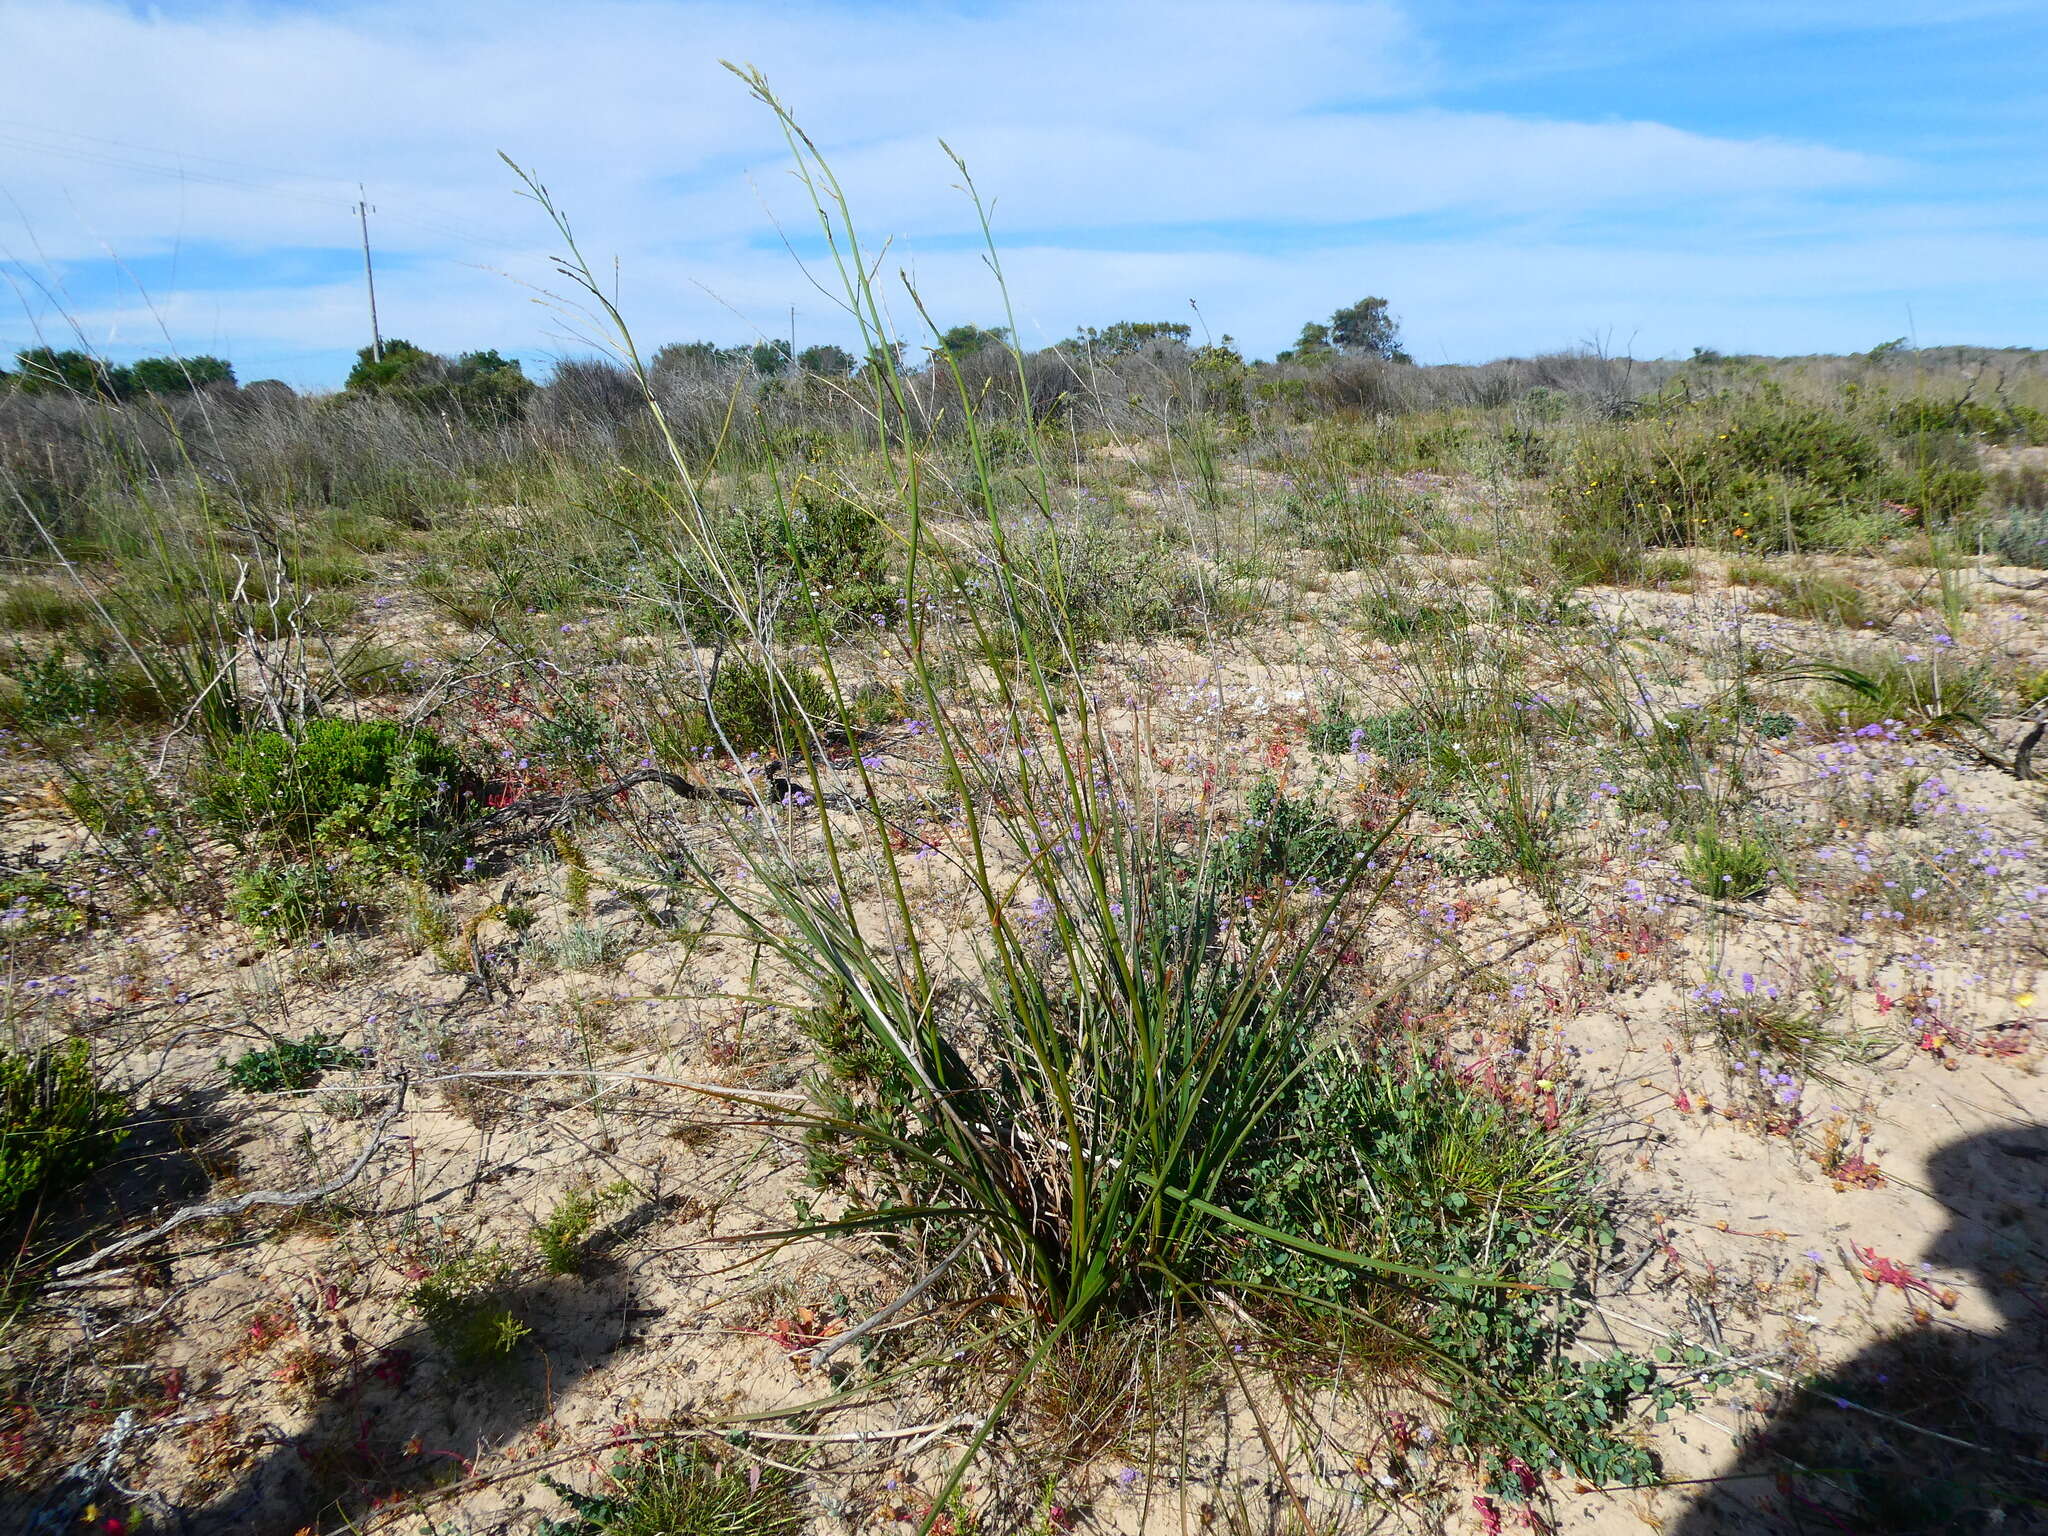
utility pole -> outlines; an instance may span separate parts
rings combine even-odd
[[[381,336],[378,323],[371,253],[367,230],[367,217],[369,212],[374,211],[363,198],[364,187],[359,182],[359,201],[356,207],[361,229],[363,255],[373,341],[372,346],[373,360],[380,363],[382,359]]]

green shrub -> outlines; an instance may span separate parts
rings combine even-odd
[[[1364,623],[1367,633],[1389,645],[1434,638],[1456,633],[1466,625],[1470,616],[1463,604],[1454,599],[1443,602],[1419,600],[1398,592],[1384,591],[1368,597]]]
[[[30,943],[64,937],[82,931],[91,922],[92,911],[84,889],[67,887],[43,870],[31,868],[6,873],[0,880],[0,945]]]
[[[1079,658],[1100,645],[1122,639],[1178,633],[1220,617],[1228,600],[1215,575],[1204,571],[1166,537],[1140,537],[1105,520],[1093,520],[1011,541],[1009,581],[1017,599],[1011,623],[988,636],[999,656],[1019,654],[1027,640],[1045,666],[1063,668],[1069,655]],[[995,602],[997,579],[988,562],[962,562],[954,573],[955,598],[984,612],[1007,606]]]
[[[1262,778],[1251,788],[1238,826],[1209,849],[1207,876],[1216,891],[1230,895],[1250,893],[1278,882],[1338,883],[1349,875],[1354,860],[1362,855],[1365,840],[1304,800],[1287,797],[1272,778]]]
[[[1404,527],[1403,511],[1390,501],[1383,487],[1376,485],[1355,492],[1343,481],[1320,495],[1310,486],[1288,500],[1284,511],[1304,544],[1325,553],[1333,570],[1358,570],[1379,566],[1394,554]]]
[[[762,553],[780,556],[804,585],[817,621],[825,635],[893,616],[899,611],[901,593],[889,570],[889,538],[875,516],[853,501],[806,481],[800,488],[791,514],[762,527],[760,537],[773,542]]]
[[[597,1493],[581,1493],[549,1477],[542,1482],[573,1508],[575,1520],[543,1522],[539,1536],[802,1536],[811,1520],[800,1477],[792,1470],[747,1459],[727,1447],[706,1440],[694,1439],[623,1455],[614,1463]]]
[[[1916,516],[1932,523],[1954,520],[1975,505],[1985,490],[1982,472],[1943,443],[1923,443],[1906,455],[1844,415],[1766,395],[1726,413],[1702,412],[1631,426],[1586,446],[1553,484],[1552,497],[1558,516],[1552,556],[1569,575],[1608,580],[1645,547],[1702,544],[1760,552],[1790,548],[1848,548],[1882,539]]]
[[[117,721],[150,721],[162,716],[161,700],[145,675],[131,663],[115,659],[101,649],[87,648],[74,660],[62,644],[37,656],[17,644],[11,659],[0,665],[0,675],[10,687],[0,698],[0,718],[21,726],[104,725]]]
[[[203,814],[223,830],[264,846],[299,852],[348,851],[370,866],[420,874],[453,852],[452,828],[464,807],[469,781],[460,758],[430,731],[382,721],[323,719],[310,722],[296,738],[264,730],[227,742],[204,771],[197,801]]]
[[[1731,567],[1730,580],[1763,589],[1753,604],[1763,611],[1855,628],[1863,628],[1875,622],[1876,614],[1865,591],[1847,578],[1823,573],[1777,570],[1758,560]]]
[[[1985,526],[1980,533],[1983,548],[2002,564],[2048,570],[2048,512],[2015,510],[2003,518]]]
[[[1311,751],[1327,754],[1372,754],[1396,766],[1434,759],[1447,750],[1448,741],[1418,711],[1408,708],[1353,717],[1340,701],[1331,701],[1309,728],[1307,739]]]
[[[1941,727],[1977,720],[1998,701],[1996,678],[1984,667],[1938,656],[1865,654],[1850,661],[1822,664],[1790,674],[1825,683],[1822,705],[1829,724],[1854,729],[1894,722],[1927,727]]]
[[[1995,406],[1965,399],[1943,401],[1916,396],[1893,405],[1884,415],[1885,428],[1897,437],[1910,440],[1945,434],[1997,444],[2048,442],[2048,415],[2031,407],[2013,404]]]
[[[457,1366],[470,1369],[503,1363],[531,1329],[512,1312],[507,1297],[513,1271],[496,1245],[443,1262],[413,1287],[407,1299],[422,1317],[435,1341]]]
[[[428,414],[450,414],[483,425],[500,425],[518,419],[536,388],[516,359],[504,359],[494,350],[465,353],[453,358],[431,353],[404,340],[390,340],[375,349],[363,347],[343,386],[348,394],[381,396]]]
[[[699,705],[687,714],[676,731],[676,746],[687,753],[722,752],[728,742],[736,753],[800,753],[811,729],[827,732],[836,718],[826,684],[818,674],[806,668],[785,666],[772,673],[767,663],[751,657],[727,657],[719,668],[710,693],[710,716]]]
[[[95,625],[97,615],[90,602],[76,590],[35,582],[24,582],[7,588],[0,596],[0,626],[7,629],[58,632]]]
[[[236,875],[230,883],[226,906],[230,916],[272,943],[293,943],[345,925],[352,913],[367,910],[368,904],[350,900],[353,883],[344,867],[266,861]]]
[[[694,639],[705,643],[732,635],[734,627],[729,597],[713,563],[761,592],[790,594],[783,610],[787,622],[807,639],[820,639],[892,618],[900,612],[900,590],[891,572],[891,537],[875,516],[857,503],[806,478],[789,505],[738,510],[712,521],[712,551],[670,536],[665,556],[642,580],[642,600],[670,611]],[[656,530],[673,515],[663,506],[650,504],[643,483],[635,479],[623,487],[629,510],[606,515],[633,517]],[[621,501],[621,488],[613,484],[604,500]]]
[[[1767,396],[1740,409],[1716,441],[1725,445],[1726,458],[1755,473],[1781,476],[1819,487],[1839,499],[1850,497],[1880,478],[1888,464],[1882,443],[1845,416],[1822,408],[1797,406]]]
[[[324,1072],[356,1062],[356,1056],[332,1037],[316,1032],[298,1041],[280,1040],[267,1047],[250,1049],[231,1062],[223,1058],[220,1065],[232,1084],[246,1094],[300,1090],[314,1084]]]
[[[131,1108],[125,1095],[102,1087],[90,1064],[88,1046],[83,1040],[29,1051],[0,1049],[0,1221],[10,1220],[45,1195],[70,1187],[102,1165],[125,1135],[123,1124]]]

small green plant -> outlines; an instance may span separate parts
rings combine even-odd
[[[1353,861],[1363,855],[1365,840],[1305,800],[1287,796],[1272,778],[1261,778],[1248,794],[1240,824],[1211,848],[1207,875],[1217,891],[1233,895],[1249,893],[1276,883],[1339,884],[1350,874]]]
[[[1404,527],[1403,511],[1389,499],[1383,487],[1376,484],[1358,492],[1351,489],[1346,478],[1341,476],[1328,486],[1309,486],[1287,503],[1286,512],[1305,543],[1326,553],[1332,570],[1359,570],[1380,567],[1395,553]]]
[[[811,1524],[800,1475],[786,1467],[751,1460],[730,1447],[700,1438],[623,1455],[614,1463],[596,1492],[579,1492],[549,1477],[543,1483],[573,1509],[574,1520],[542,1522],[541,1536],[800,1536]]]
[[[86,890],[68,886],[43,869],[31,867],[0,875],[0,948],[63,938],[85,930],[93,920],[93,909]]]
[[[1762,896],[1780,877],[1778,858],[1768,844],[1748,834],[1731,838],[1710,827],[1695,833],[1682,858],[1683,871],[1703,895],[1725,901],[1748,901]]]
[[[459,757],[430,731],[383,721],[323,719],[310,722],[296,737],[263,730],[226,742],[204,770],[197,801],[203,814],[224,831],[261,847],[275,847],[303,854],[344,851],[371,868],[417,875],[446,859],[456,847],[451,835],[468,798],[469,776]]]
[[[265,862],[234,876],[227,894],[227,913],[271,944],[296,943],[344,925],[359,904],[350,901],[349,883],[341,866],[318,866],[297,863]]]
[[[1571,1466],[1581,1474],[1641,1476],[1650,1468],[1648,1454],[1615,1433],[1632,1395],[1613,1379],[1630,1359],[1580,1360],[1566,1353],[1578,1312],[1555,1288],[1572,1274],[1572,1256],[1612,1240],[1601,1212],[1593,1160],[1545,1089],[1461,1073],[1412,1051],[1392,1048],[1376,1054],[1334,1053],[1309,1072],[1288,1107],[1288,1126],[1246,1173],[1239,1205],[1263,1225],[1405,1264],[1482,1265],[1497,1276],[1530,1282],[1530,1289],[1455,1292],[1426,1298],[1418,1354],[1446,1393],[1449,1439],[1477,1449],[1498,1479],[1512,1454],[1532,1467]],[[1236,1260],[1243,1282],[1328,1303],[1332,1320],[1385,1307],[1391,1300],[1377,1277],[1294,1248],[1253,1241]]]
[[[757,658],[727,658],[718,669],[710,691],[708,716],[701,705],[690,710],[677,733],[679,746],[686,751],[722,753],[728,744],[738,754],[787,752],[800,753],[809,731],[837,718],[826,685],[816,672],[801,667],[779,667],[773,671]]]
[[[601,1216],[634,1193],[632,1185],[622,1180],[600,1189],[573,1192],[559,1200],[535,1230],[535,1244],[548,1271],[559,1276],[580,1273],[588,1259],[587,1244]]]
[[[0,1049],[0,1221],[8,1221],[47,1194],[66,1189],[99,1168],[121,1141],[130,1105],[125,1095],[104,1087],[91,1067],[87,1043],[76,1040],[33,1050]]]
[[[298,1040],[278,1040],[270,1046],[248,1050],[230,1062],[224,1058],[220,1065],[231,1083],[243,1092],[251,1094],[298,1090],[313,1086],[326,1071],[354,1063],[357,1058],[334,1038],[317,1032]]]
[[[479,1251],[444,1261],[414,1286],[407,1299],[420,1314],[435,1341],[457,1366],[474,1369],[504,1363],[531,1329],[515,1315],[505,1296],[512,1278],[512,1267],[495,1244]]]
[[[1310,750],[1323,753],[1372,754],[1395,766],[1454,757],[1448,736],[1433,727],[1419,711],[1407,708],[1354,717],[1339,703],[1331,703],[1309,729]]]
[[[1830,1068],[1869,1051],[1872,1042],[1842,1031],[1832,1022],[1840,1010],[1840,998],[1825,977],[1808,989],[1782,989],[1776,984],[1745,973],[1738,984],[1725,984],[1718,976],[1692,990],[1693,1019],[1718,1046],[1733,1069],[1756,1080],[1748,1085],[1786,1109],[1797,1105],[1801,1099],[1800,1078],[1831,1083]]]
[[[145,678],[133,665],[119,662],[100,649],[88,648],[74,660],[63,644],[35,655],[17,643],[12,658],[0,666],[0,675],[8,686],[0,696],[0,719],[26,727],[109,725],[121,721],[148,721],[160,716],[159,702]]]
[[[1865,628],[1877,623],[1877,614],[1867,594],[1851,580],[1830,574],[1776,569],[1766,562],[1753,560],[1731,565],[1730,580],[1761,589],[1753,603],[1762,611],[1854,628]]]
[[[1463,604],[1455,600],[1436,602],[1418,600],[1392,590],[1372,595],[1363,625],[1369,634],[1387,644],[1397,644],[1440,637],[1456,633],[1468,623],[1469,615]]]
[[[16,631],[39,631],[53,633],[90,626],[97,616],[90,601],[72,588],[49,585],[41,582],[25,582],[5,588],[0,594],[0,627]]]

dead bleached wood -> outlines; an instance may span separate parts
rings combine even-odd
[[[258,1206],[289,1208],[304,1206],[334,1195],[361,1175],[383,1143],[386,1133],[404,1107],[408,1086],[407,1077],[400,1075],[395,1098],[356,1160],[336,1178],[314,1187],[298,1191],[258,1190],[224,1200],[186,1206],[151,1229],[118,1241],[81,1260],[60,1267],[54,1272],[61,1278],[87,1273],[105,1266],[126,1255],[156,1243],[186,1225],[203,1220],[238,1215]]]

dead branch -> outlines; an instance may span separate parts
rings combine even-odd
[[[85,1456],[69,1467],[60,1476],[48,1499],[39,1507],[26,1529],[26,1536],[54,1536],[76,1528],[109,1480],[126,1445],[140,1425],[140,1414],[136,1408],[125,1408],[100,1440]]]
[[[601,787],[582,792],[530,795],[494,811],[477,823],[478,838],[493,848],[509,848],[537,841],[566,825],[576,815],[623,796],[628,790],[645,785],[658,785],[686,800],[714,800],[751,808],[767,803],[810,803],[810,792],[786,776],[785,764],[772,760],[765,766],[767,793],[759,795],[733,787],[700,785],[676,773],[656,768],[636,769]],[[849,809],[855,804],[849,796],[833,793],[826,801],[834,809]]]
[[[891,1302],[858,1324],[822,1342],[809,1351],[812,1363],[822,1365],[837,1350],[871,1332],[896,1315],[927,1290],[967,1251],[973,1238],[963,1240],[925,1276]]]
[[[241,1214],[257,1206],[301,1207],[332,1196],[360,1176],[382,1144],[387,1131],[404,1107],[409,1080],[401,1073],[395,1097],[365,1147],[346,1171],[326,1183],[301,1191],[257,1190],[225,1200],[186,1206],[151,1229],[116,1242],[85,1258],[60,1267],[54,1272],[61,1278],[93,1271],[129,1253],[148,1246],[195,1221]]]

